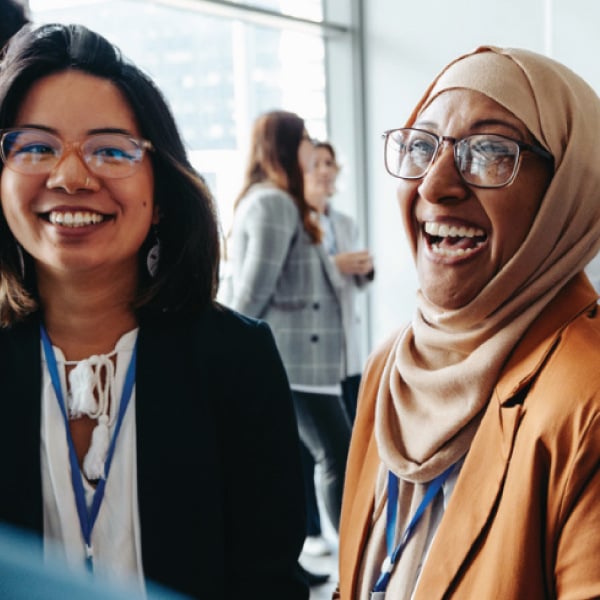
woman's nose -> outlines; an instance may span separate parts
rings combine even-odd
[[[418,192],[421,197],[427,201],[433,203],[461,200],[467,197],[469,193],[469,189],[463,180],[455,164],[453,145],[450,143],[443,143],[439,149],[434,161],[429,168],[418,187]]]
[[[70,194],[74,194],[80,191],[97,191],[100,187],[99,181],[90,171],[79,154],[75,149],[71,149],[63,154],[48,176],[46,183],[47,189],[61,189]]]

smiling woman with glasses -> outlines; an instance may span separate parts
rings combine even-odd
[[[415,314],[410,324],[395,334],[371,356],[364,374],[347,467],[340,535],[340,597],[344,600],[461,598],[600,598],[600,387],[597,374],[600,361],[600,319],[596,294],[582,270],[600,249],[600,171],[594,150],[600,125],[600,98],[583,80],[560,63],[526,50],[483,47],[450,63],[436,78],[403,126],[384,133],[384,165],[398,183],[397,198],[419,278]]]
[[[308,592],[297,563],[304,537],[303,493],[297,429],[285,370],[268,325],[233,313],[216,302],[219,259],[219,234],[212,197],[199,174],[191,167],[173,116],[156,85],[104,38],[82,26],[51,24],[22,30],[10,43],[0,68],[0,383],[5,401],[0,426],[0,522],[33,531],[46,558],[60,558],[71,568],[92,571],[99,591],[103,582],[125,583],[130,597],[145,597],[146,581],[155,581],[189,597],[306,600]]]

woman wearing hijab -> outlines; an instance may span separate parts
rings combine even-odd
[[[344,599],[521,598],[588,598],[600,596],[600,374],[600,322],[595,293],[582,270],[600,248],[600,173],[595,152],[600,128],[600,101],[591,87],[563,65],[529,51],[483,47],[450,63],[430,86],[403,128],[386,132],[386,168],[399,180],[398,199],[418,274],[417,310],[411,322],[374,353],[365,372],[349,459],[340,534],[340,597]]]

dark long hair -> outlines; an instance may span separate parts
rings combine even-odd
[[[26,26],[10,42],[0,68],[0,129],[12,127],[20,106],[32,85],[41,78],[59,72],[74,69],[109,81],[123,93],[135,116],[142,136],[152,143],[154,150],[149,153],[153,168],[155,185],[154,200],[160,215],[157,233],[161,246],[158,270],[154,279],[149,276],[144,266],[147,250],[154,240],[151,234],[139,252],[140,278],[138,293],[133,306],[139,315],[155,312],[185,312],[199,310],[213,303],[218,286],[219,232],[213,200],[203,180],[190,164],[173,116],[162,94],[149,77],[124,57],[117,48],[100,35],[80,25],[47,24],[37,28]],[[16,242],[2,213],[0,217],[0,325],[8,325],[32,312],[38,306],[34,281],[22,279]],[[33,273],[31,258],[26,256],[25,273]]]
[[[270,111],[257,118],[253,128],[250,153],[242,189],[234,204],[235,210],[252,185],[267,181],[290,194],[296,203],[305,229],[315,244],[321,241],[321,230],[312,217],[312,209],[305,200],[303,173],[297,157],[299,148],[305,132],[305,122],[296,114],[285,111]]]
[[[17,31],[30,21],[27,17],[24,6],[15,0],[0,0],[0,56],[2,48]]]

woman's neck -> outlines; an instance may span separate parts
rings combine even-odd
[[[136,287],[130,276],[124,281],[117,276],[103,281],[95,276],[71,278],[58,278],[47,275],[38,274],[38,286],[45,326],[53,343],[62,350],[67,360],[80,360],[95,354],[105,354],[112,351],[120,337],[137,326],[137,321],[131,306]]]

